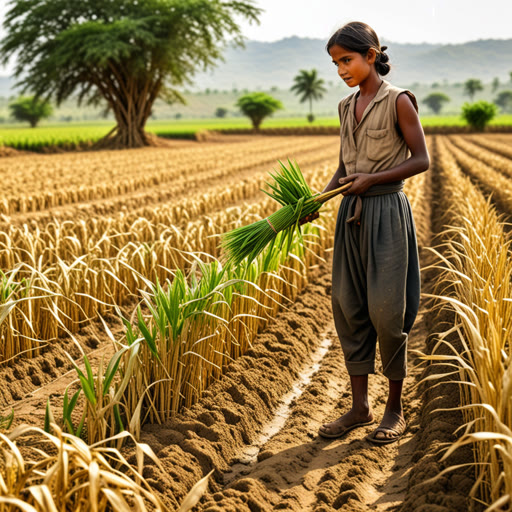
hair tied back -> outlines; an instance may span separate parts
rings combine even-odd
[[[335,45],[352,52],[357,52],[364,56],[368,55],[368,51],[371,49],[376,53],[375,62],[375,66],[376,70],[379,75],[384,75],[388,74],[391,68],[389,61],[389,57],[385,52],[388,46],[381,46],[378,36],[370,26],[362,22],[354,21],[346,24],[336,31],[330,38],[326,46],[326,50],[330,55],[330,49]]]

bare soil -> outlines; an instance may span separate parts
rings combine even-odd
[[[200,401],[165,425],[147,425],[141,436],[157,453],[165,469],[164,475],[151,463],[145,468],[145,475],[170,509],[176,509],[195,482],[212,470],[208,491],[194,510],[209,512],[231,512],[284,510],[325,512],[334,510],[357,511],[458,512],[472,509],[467,497],[474,480],[471,468],[456,471],[433,481],[428,481],[449,465],[470,463],[472,458],[471,450],[460,450],[447,461],[440,461],[442,444],[452,442],[462,419],[459,413],[437,410],[458,406],[459,393],[456,385],[446,383],[440,386],[419,382],[433,370],[421,364],[415,351],[426,352],[432,349],[436,332],[441,332],[448,318],[439,315],[425,298],[409,341],[409,374],[404,385],[404,413],[409,428],[397,443],[383,446],[372,445],[364,439],[374,426],[354,430],[342,439],[326,440],[316,434],[319,426],[338,417],[350,407],[351,399],[349,379],[332,319],[330,300],[330,262],[319,265],[312,275],[310,283],[291,306],[276,317],[256,339],[252,349],[228,367],[226,374],[206,391]],[[76,377],[65,351],[78,360],[81,351],[73,340],[61,340],[45,349],[41,356],[28,360],[18,359],[12,365],[0,367],[0,410],[5,413],[14,407],[16,424],[23,422],[42,426],[46,401],[61,403],[64,390]],[[96,367],[101,357],[109,357],[111,348],[97,324],[91,324],[76,338]],[[382,416],[387,396],[387,380],[378,369],[370,378],[370,400],[378,423]],[[442,229],[436,222],[436,186],[434,182],[432,189],[433,233]],[[424,292],[429,292],[434,276],[432,270],[422,276]],[[428,252],[421,251],[422,267],[429,265]],[[114,319],[108,321],[116,335]]]
[[[316,434],[322,423],[336,418],[350,407],[351,397],[348,377],[330,313],[330,288],[329,265],[322,265],[316,278],[288,311],[281,313],[258,338],[252,350],[230,366],[227,374],[207,391],[199,402],[168,425],[145,427],[143,437],[157,452],[166,469],[166,475],[159,474],[155,467],[148,467],[146,473],[170,507],[176,507],[193,483],[214,468],[209,490],[195,510],[214,512],[289,510],[293,511],[370,510],[386,511],[411,510],[459,511],[468,509],[467,495],[473,482],[470,476],[459,473],[431,484],[424,483],[442,468],[437,450],[442,442],[451,440],[461,418],[456,415],[432,414],[432,409],[452,403],[455,396],[453,386],[445,386],[426,396],[416,384],[424,371],[413,357],[410,363],[411,372],[406,381],[404,393],[404,408],[408,426],[407,432],[399,442],[385,446],[374,446],[364,439],[373,426],[355,430],[338,440],[325,440]],[[311,365],[312,357],[324,346],[326,339],[333,340],[309,381],[299,389],[288,407],[280,409],[281,397],[292,389]],[[378,372],[370,378],[370,398],[377,420],[382,416],[386,400],[387,380]],[[410,338],[410,350],[424,350],[429,331],[429,312],[423,307]],[[281,418],[282,426],[270,437],[262,439],[261,432]],[[457,455],[457,462],[470,462],[471,452]]]

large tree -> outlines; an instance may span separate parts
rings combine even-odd
[[[75,2],[68,0],[13,0],[3,24],[7,34],[1,42],[0,50],[4,64],[15,54],[17,58],[15,74],[23,91],[31,91],[37,98],[54,99],[58,104],[76,94],[80,103],[105,104],[113,112],[117,125],[100,144],[107,147],[137,147],[150,144],[150,138],[144,129],[156,98],[160,97],[169,102],[184,101],[176,88],[188,82],[196,71],[208,69],[220,58],[229,36],[233,44],[243,45],[243,37],[236,19],[240,17],[256,22],[261,10],[255,7],[252,0],[82,0]]]
[[[309,111],[308,119],[311,123],[314,119],[312,108],[312,101],[323,98],[323,93],[327,91],[324,86],[324,80],[318,77],[317,70],[313,69],[310,71],[304,70],[300,70],[299,74],[294,77],[294,84],[290,89],[300,96],[300,102],[302,103],[309,100],[310,113]]]

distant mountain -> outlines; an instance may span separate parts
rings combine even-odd
[[[270,43],[251,41],[246,42],[245,49],[229,47],[224,54],[225,62],[220,64],[211,72],[198,74],[194,79],[195,88],[203,90],[207,88],[223,90],[228,89],[267,89],[273,86],[281,88],[289,88],[298,70],[316,68],[324,79],[331,81],[339,80],[334,66],[325,50],[326,41],[318,39],[291,37]],[[417,82],[423,83],[462,82],[469,78],[478,78],[488,83],[496,76],[502,81],[507,81],[512,70],[512,39],[506,40],[480,40],[457,45],[427,44],[407,44],[382,41],[387,47],[393,69],[386,78],[397,85],[407,85]]]
[[[294,77],[300,69],[317,69],[321,77],[325,79],[327,91],[322,99],[314,103],[314,113],[318,116],[337,116],[337,103],[340,99],[353,91],[340,80],[328,54],[325,50],[325,40],[291,37],[271,43],[248,41],[245,49],[229,47],[224,53],[225,62],[220,62],[213,71],[195,75],[193,91],[185,91],[186,105],[170,105],[158,100],[153,111],[154,117],[161,119],[173,118],[178,115],[188,118],[211,117],[219,106],[227,108],[231,115],[240,115],[235,105],[238,98],[245,89],[268,91],[283,102],[285,109],[275,116],[305,115],[309,107],[307,103],[300,103],[298,98],[290,89]],[[408,88],[416,95],[420,104],[420,113],[424,115],[430,113],[423,99],[434,90],[442,91],[450,97],[450,102],[443,107],[443,114],[459,114],[461,105],[469,99],[464,93],[462,83],[469,78],[480,78],[486,86],[474,98],[493,101],[497,93],[490,84],[496,76],[502,81],[499,90],[512,89],[509,76],[512,69],[512,39],[502,40],[480,40],[457,45],[427,44],[407,44],[382,41],[387,47],[393,71],[385,77],[395,85]],[[100,118],[101,109],[83,106],[79,110],[71,98],[55,111],[54,119],[69,118],[84,120]],[[10,77],[0,77],[0,119],[9,117],[6,97],[17,94],[13,88],[15,80]]]
[[[300,69],[317,69],[321,77],[336,84],[340,82],[335,69],[325,49],[326,41],[321,39],[303,38],[295,36],[272,42],[247,41],[245,48],[228,47],[224,53],[224,62],[220,61],[213,71],[198,73],[194,78],[194,90],[206,90],[258,89],[267,90],[274,87],[282,89],[289,89],[293,82],[293,78]],[[406,44],[383,40],[381,43],[387,45],[393,71],[385,77],[396,85],[402,86],[417,83],[427,84],[449,82],[462,82],[470,78],[478,78],[489,84],[495,76],[503,82],[508,81],[512,70],[512,39],[492,40],[475,41],[462,44]],[[16,93],[13,89],[14,79],[7,77],[0,77],[0,96],[6,97]]]

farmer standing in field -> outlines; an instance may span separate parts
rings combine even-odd
[[[338,169],[323,192],[333,190],[342,184],[351,183],[340,206],[335,234],[332,279],[332,303],[334,320],[343,351],[352,389],[352,408],[338,419],[321,427],[318,434],[328,438],[340,437],[355,428],[374,423],[374,417],[368,401],[368,374],[375,373],[375,351],[378,338],[384,375],[389,379],[389,395],[384,414],[379,426],[366,438],[371,442],[385,444],[397,441],[406,429],[401,402],[402,385],[406,374],[406,349],[408,336],[418,312],[420,293],[420,279],[416,233],[410,204],[403,190],[403,180],[429,169],[429,158],[415,98],[410,91],[398,88],[381,78],[390,71],[389,59],[374,30],[363,22],[351,22],[336,31],[328,41],[326,48],[338,70],[339,76],[350,88],[360,88],[339,103],[341,145]]]

